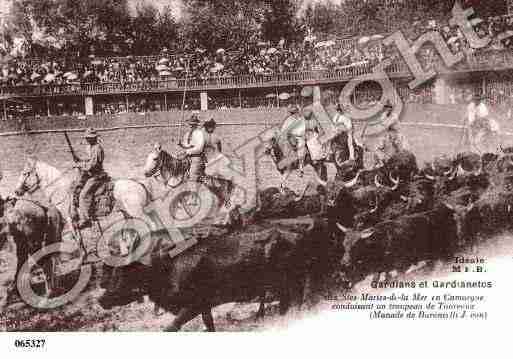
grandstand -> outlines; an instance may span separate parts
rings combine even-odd
[[[436,80],[412,91],[407,85],[412,78],[410,71],[395,49],[385,47],[379,42],[388,34],[377,34],[378,41],[368,45],[362,38],[374,39],[376,33],[345,39],[326,39],[287,45],[265,43],[247,53],[234,53],[221,49],[215,54],[206,55],[201,52],[186,54],[171,54],[165,49],[153,56],[135,57],[110,57],[102,58],[92,55],[85,59],[13,59],[4,62],[0,79],[0,94],[5,97],[12,97],[29,104],[33,110],[31,116],[42,118],[50,116],[106,116],[129,112],[140,113],[170,111],[182,108],[189,110],[228,110],[234,108],[277,108],[286,106],[292,102],[301,102],[300,90],[304,86],[320,86],[326,93],[326,101],[336,101],[336,93],[351,79],[371,72],[373,66],[385,58],[395,59],[387,71],[405,102],[448,104],[464,103],[469,93],[484,93],[492,105],[508,107],[510,101],[513,60],[510,47],[513,43],[510,38],[501,35],[513,30],[513,19],[506,14],[513,9],[513,1],[476,2],[476,14],[485,14],[490,17],[475,22],[476,31],[482,35],[493,35],[493,42],[487,49],[476,51],[469,49],[463,38],[446,25],[450,12],[439,18],[418,20],[415,14],[426,8],[427,1],[414,2],[395,0],[376,1],[384,7],[404,7],[413,18],[405,19],[417,30],[406,34],[411,41],[424,31],[439,31],[447,41],[452,51],[463,51],[466,61],[449,69],[444,67],[432,47],[424,46],[417,54],[423,67],[435,69],[440,75]],[[376,101],[381,93],[371,83],[358,87],[354,95],[356,102],[364,105]],[[4,120],[20,116],[19,107],[3,100],[1,115]],[[401,24],[390,19],[390,31],[400,30]],[[443,7],[450,9],[450,2],[441,2]]]

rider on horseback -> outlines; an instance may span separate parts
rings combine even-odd
[[[212,170],[216,166],[210,166],[213,168],[209,168],[209,165],[216,161],[222,153],[222,145],[220,137],[215,132],[216,126],[216,122],[213,118],[205,122],[203,126],[205,130],[205,145],[204,150],[207,163],[207,167],[206,170],[207,174],[215,175],[214,173],[210,173],[209,169]]]
[[[182,140],[179,144],[184,150],[184,155],[189,157],[190,161],[190,174],[189,179],[199,183],[205,174],[205,164],[206,160],[204,151],[206,142],[205,133],[202,128],[198,127],[200,122],[196,114],[193,114],[187,121],[191,128],[184,136]]]
[[[304,165],[306,153],[305,133],[306,131],[305,123],[305,119],[300,113],[300,108],[296,105],[290,105],[288,108],[289,115],[284,122],[280,131],[280,137],[289,141],[296,149],[297,154],[299,162],[299,176],[302,177],[304,173]]]
[[[97,132],[91,128],[86,130],[84,137],[88,144],[87,150],[88,152],[88,159],[78,162],[77,165],[80,171],[80,178],[73,191],[74,197],[73,203],[75,208],[78,206],[78,212],[79,220],[76,226],[80,229],[87,227],[91,224],[90,213],[94,193],[103,182],[106,176],[103,166],[104,157],[105,157],[103,148],[98,142],[98,137]]]
[[[355,154],[354,143],[357,141],[354,137],[354,130],[351,118],[344,115],[344,110],[343,105],[339,103],[336,108],[336,113],[332,120],[335,125],[342,131],[346,133],[347,137],[347,145],[349,149],[349,161],[355,161]]]

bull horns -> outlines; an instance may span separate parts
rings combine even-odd
[[[354,178],[351,181],[347,182],[344,183],[344,187],[347,188],[351,188],[355,186],[358,181],[359,178],[362,171],[358,171],[358,172]]]
[[[349,231],[349,229],[340,224],[341,223],[336,222],[336,226],[344,233],[348,233]]]
[[[302,191],[300,195],[296,195],[294,199],[295,202],[297,202],[301,201],[304,197],[307,191],[311,186],[311,182],[309,182],[305,187],[303,191]]]
[[[391,174],[389,172],[389,178],[392,183],[394,183],[395,184],[391,187],[388,187],[393,191],[397,189],[399,186],[400,181],[399,178],[393,178]],[[387,187],[379,182],[378,175],[376,174],[374,178],[374,182],[376,187],[379,188],[383,188]]]

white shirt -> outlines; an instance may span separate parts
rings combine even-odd
[[[186,147],[185,152],[189,155],[197,155],[202,153],[205,145],[205,138],[203,130],[200,128],[196,128],[190,130],[186,132],[183,138],[182,144]],[[192,130],[192,135],[191,133]]]
[[[287,118],[283,124],[281,130],[282,135],[289,134],[298,137],[304,137],[306,130],[305,120],[302,116],[292,115]]]
[[[488,116],[489,115],[489,111],[485,103],[483,102],[482,102],[478,105],[477,110],[477,116],[481,118],[484,118]]]
[[[341,125],[342,125],[345,127],[345,131],[350,131],[353,129],[352,120],[348,117],[340,113],[338,113],[334,116],[333,121],[333,122],[337,127]]]
[[[468,124],[470,125],[475,121],[477,114],[477,107],[475,103],[473,102],[472,102],[467,105],[467,112]]]

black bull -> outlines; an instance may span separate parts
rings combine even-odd
[[[285,313],[293,298],[300,298],[302,290],[299,285],[300,279],[292,264],[295,240],[290,238],[300,234],[274,229],[252,233],[234,233],[217,238],[204,240],[172,259],[167,255],[152,256],[150,267],[139,263],[113,269],[109,279],[105,282],[106,291],[99,300],[100,305],[106,309],[129,304],[146,294],[160,307],[176,315],[174,322],[166,329],[177,332],[185,324],[201,314],[206,328],[210,331],[215,330],[211,309],[223,303],[247,301],[258,297],[263,298],[267,290],[276,294],[280,302],[280,312]]]
[[[454,211],[444,205],[440,205],[432,211],[410,215],[391,221],[384,221],[369,229],[362,231],[356,231],[337,224],[342,233],[344,246],[344,254],[342,262],[353,281],[361,279],[371,273],[389,272],[393,270],[405,270],[410,266],[422,260],[432,260],[440,258],[446,258],[452,254],[458,239],[456,221]]]

